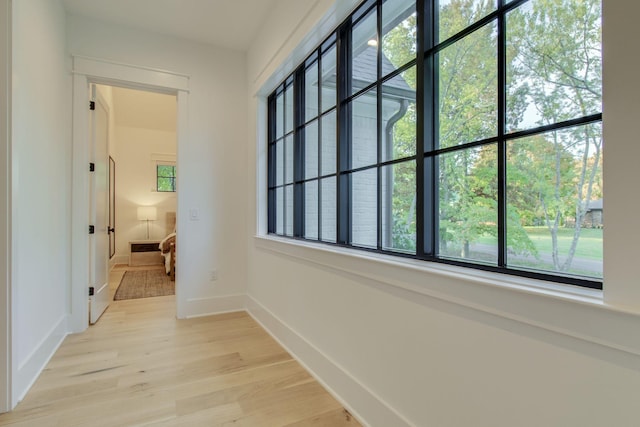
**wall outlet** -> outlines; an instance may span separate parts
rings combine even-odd
[[[210,281],[214,281],[218,280],[218,274],[217,270],[211,270],[210,273]]]

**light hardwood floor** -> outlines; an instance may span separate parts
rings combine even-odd
[[[13,412],[0,415],[0,426],[172,426],[359,426],[358,422],[276,342],[245,312],[233,313],[186,320],[175,320],[175,296],[113,302],[99,322],[83,333],[67,337],[26,397]],[[110,278],[112,295],[125,269],[116,266]]]

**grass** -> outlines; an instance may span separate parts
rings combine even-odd
[[[582,229],[580,237],[576,248],[575,257],[590,260],[602,260],[603,254],[602,238],[603,234],[603,229]],[[552,242],[551,235],[547,227],[542,226],[540,227],[524,227],[529,237],[536,248],[539,254],[552,254]],[[558,249],[561,256],[567,255],[573,238],[574,228],[560,228],[558,231]],[[493,236],[482,236],[476,242],[481,244],[496,245],[496,238]]]
[[[575,257],[580,258],[594,260],[602,260],[603,256],[603,229],[582,229],[580,237],[576,248]],[[552,242],[551,235],[547,227],[524,227],[528,235],[540,254],[551,254],[552,250]],[[560,228],[558,231],[558,249],[560,254],[568,254],[571,243],[573,239],[574,228]]]
[[[601,277],[602,273],[598,267],[603,259],[603,229],[582,229],[575,253],[572,265],[567,273],[595,277]],[[538,270],[555,271],[550,259],[552,252],[552,242],[551,235],[547,227],[523,227],[536,248],[540,257],[537,259],[531,256],[521,255],[509,255],[511,265]],[[558,233],[558,248],[560,259],[565,259],[569,251],[573,239],[574,229],[570,228],[559,228]],[[487,246],[491,248],[498,246],[495,236],[486,235],[477,239],[474,243]],[[469,258],[482,262],[490,254],[485,254],[481,251],[475,251]],[[455,249],[451,247],[449,255],[455,257],[459,256],[459,248]],[[492,255],[488,261],[493,262],[495,257],[492,250]],[[590,261],[595,261],[592,268],[588,267]]]

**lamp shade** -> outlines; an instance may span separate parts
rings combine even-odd
[[[140,220],[156,220],[157,218],[157,211],[156,207],[152,206],[141,206],[137,208],[137,219]]]

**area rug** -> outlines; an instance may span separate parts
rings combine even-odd
[[[163,269],[153,269],[149,270],[130,270],[126,271],[122,278],[118,288],[114,296],[114,300],[118,300],[135,299],[171,295],[175,295],[175,282],[170,280]]]

